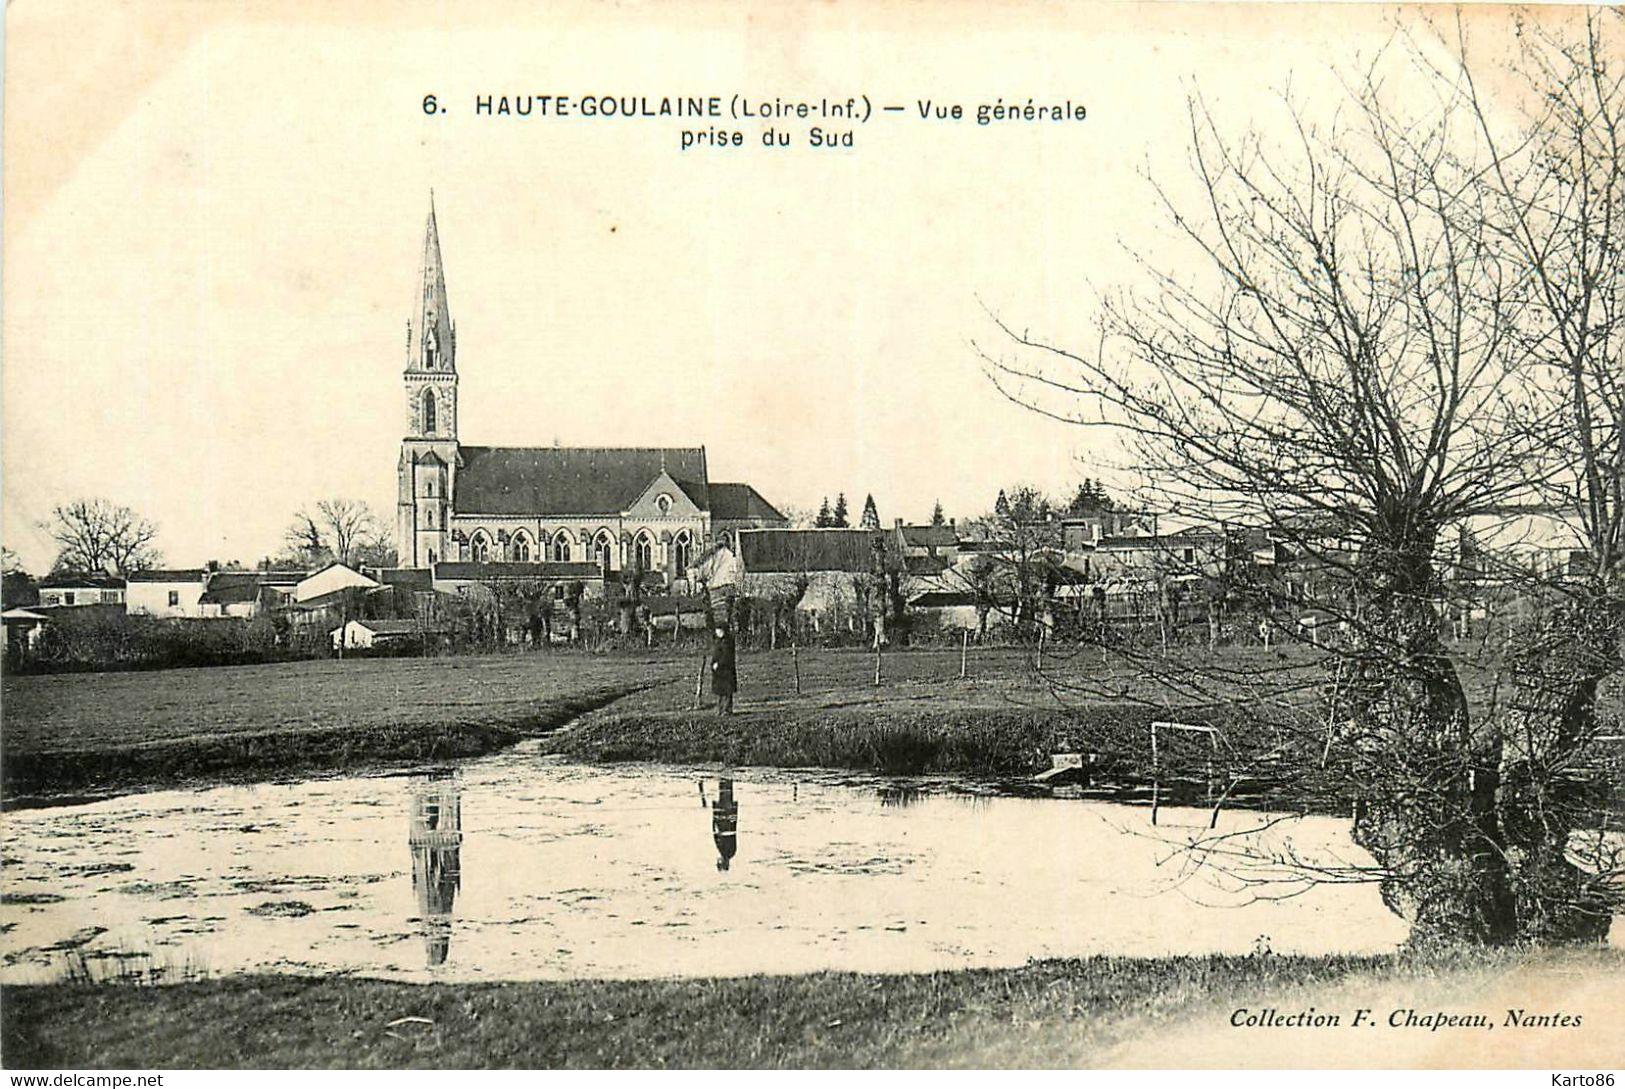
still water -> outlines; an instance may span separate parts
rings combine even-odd
[[[128,796],[82,806],[5,813],[0,942],[0,984],[60,977],[70,966],[157,965],[173,973],[344,972],[403,979],[501,980],[721,975],[829,969],[883,971],[1014,965],[1038,957],[1109,954],[1384,951],[1405,937],[1371,884],[1332,884],[1280,899],[1294,887],[1251,884],[1231,866],[1192,868],[1178,844],[1207,829],[1208,811],[1164,807],[1154,828],[1147,808],[1097,801],[968,796],[884,780],[814,773],[563,764],[521,749],[420,775],[334,779]],[[1222,813],[1219,830],[1238,833],[1231,845],[1341,868],[1370,862],[1349,838],[1348,822],[1324,817],[1272,821],[1268,813]]]

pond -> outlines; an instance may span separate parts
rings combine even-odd
[[[1153,828],[1149,808],[1102,801],[969,796],[939,784],[809,772],[564,764],[525,748],[417,775],[357,777],[132,795],[74,807],[5,813],[0,984],[158,968],[170,978],[255,972],[351,973],[410,980],[511,980],[723,975],[824,970],[906,971],[1020,964],[1030,958],[1106,954],[1385,952],[1406,933],[1368,882],[1299,887],[1255,884],[1237,858],[1260,851],[1347,871],[1368,863],[1342,819],[1222,812],[1223,864],[1195,867],[1178,843],[1208,832],[1209,810],[1163,807]]]

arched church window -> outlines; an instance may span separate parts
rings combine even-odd
[[[528,535],[521,533],[515,536],[510,547],[511,551],[511,558],[513,562],[527,563],[532,561],[532,550]]]
[[[607,572],[612,567],[613,543],[608,534],[600,534],[595,543],[596,559],[600,569]]]
[[[571,562],[571,543],[568,531],[560,530],[553,539],[552,550],[552,558],[554,562]]]
[[[425,390],[423,400],[424,433],[431,434],[436,430],[437,423],[436,418],[436,407],[434,395],[432,390]]]
[[[653,570],[653,540],[647,532],[639,534],[634,543],[636,562],[641,569],[646,572]]]
[[[692,558],[691,541],[688,531],[684,530],[677,535],[672,544],[672,561],[678,577],[683,577],[689,566]]]
[[[425,511],[425,524],[426,528],[433,529],[435,525],[434,510],[431,508]]]
[[[490,542],[482,531],[476,534],[470,541],[470,552],[472,561],[478,563],[484,563],[489,561],[490,551]]]
[[[435,494],[435,487],[433,479],[426,481],[426,497],[433,498]]]

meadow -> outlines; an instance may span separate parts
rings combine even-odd
[[[738,714],[715,716],[701,654],[690,648],[633,648],[604,653],[567,650],[442,657],[329,660],[163,671],[15,676],[4,679],[3,782],[5,804],[179,784],[333,772],[479,756],[536,736],[551,750],[580,760],[842,768],[897,774],[936,773],[1007,779],[1042,771],[1055,751],[1095,752],[1118,772],[1143,779],[1150,768],[1149,722],[1167,717],[1222,727],[1222,743],[1214,750],[1201,735],[1166,738],[1159,756],[1166,772],[1256,773],[1261,765],[1317,760],[1326,726],[1317,699],[1327,671],[1313,647],[1175,648],[1170,654],[971,646],[893,651],[782,648],[740,655]],[[1484,706],[1497,690],[1490,671],[1466,663],[1462,672],[1474,702]],[[1618,686],[1603,700],[1604,713],[1619,714]]]
[[[1254,956],[1083,959],[1034,962],[1018,968],[894,975],[836,973],[713,979],[421,985],[352,978],[249,977],[158,986],[66,984],[7,988],[0,1019],[5,1064],[12,1069],[337,1068],[911,1068],[1301,1066],[1604,1068],[1618,1066],[1623,1051],[1609,1011],[1619,1007],[1625,963],[1617,949],[1479,951],[1369,957]],[[1499,1023],[1495,1033],[1348,1026],[1357,1007],[1377,1010],[1385,1023],[1392,1009],[1483,1013]],[[1235,1028],[1235,1010],[1271,1008],[1287,1013],[1311,1008],[1340,1015],[1341,1026],[1311,1031]],[[1521,1030],[1501,1025],[1508,1004],[1529,1007],[1582,1018],[1572,1030]]]
[[[138,789],[142,787],[353,769],[374,764],[407,763],[479,755],[553,728],[643,685],[670,680],[683,670],[672,658],[556,654],[406,659],[330,660],[156,671],[6,677],[3,690],[4,792],[8,803],[27,795]]]

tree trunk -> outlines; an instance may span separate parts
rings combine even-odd
[[[1512,873],[1519,939],[1541,943],[1600,941],[1606,936],[1619,896],[1607,881],[1578,867],[1569,857],[1571,835],[1598,807],[1577,760],[1596,729],[1596,700],[1599,683],[1621,667],[1621,608],[1600,594],[1590,600],[1566,602],[1526,626],[1512,664],[1514,691],[1504,722],[1499,813]]]
[[[1350,689],[1351,773],[1359,792],[1353,836],[1385,869],[1382,891],[1385,904],[1412,924],[1412,943],[1502,944],[1512,939],[1515,927],[1509,875],[1501,847],[1495,804],[1500,745],[1493,730],[1472,734],[1465,694],[1443,645],[1433,604],[1432,535],[1413,533],[1386,547],[1381,542],[1365,546],[1355,578],[1361,594]]]

